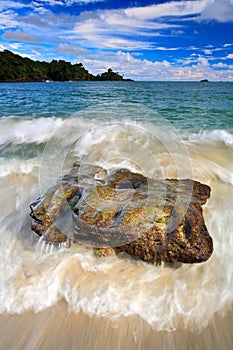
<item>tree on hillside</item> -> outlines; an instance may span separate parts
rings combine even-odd
[[[107,72],[102,73],[100,76],[98,74],[97,78],[98,80],[105,81],[118,81],[123,80],[123,76],[121,75],[117,72],[113,72],[113,71],[110,67]]]

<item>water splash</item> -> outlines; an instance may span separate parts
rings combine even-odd
[[[70,310],[116,319],[123,316],[136,315],[157,330],[173,330],[179,328],[186,328],[191,330],[204,328],[217,311],[224,312],[230,308],[233,300],[233,268],[232,264],[233,238],[233,224],[232,147],[229,143],[220,145],[218,141],[199,138],[198,142],[190,139],[185,141],[188,150],[194,179],[209,184],[212,189],[211,197],[204,209],[206,223],[214,242],[214,253],[209,261],[198,266],[182,266],[176,269],[165,266],[155,266],[132,260],[128,256],[97,258],[91,249],[74,244],[67,250],[65,244],[59,247],[45,244],[42,236],[38,243],[30,230],[29,205],[41,193],[38,183],[40,163],[38,159],[33,158],[27,161],[27,168],[25,168],[25,159],[18,158],[15,170],[11,162],[13,173],[9,171],[9,159],[2,159],[0,173],[0,212],[1,216],[0,239],[1,288],[0,299],[0,312],[21,313],[27,310],[40,311],[54,304],[61,299],[65,299]],[[82,119],[71,119],[59,133],[53,146],[58,149],[68,143],[71,130],[80,125],[82,130],[89,128],[88,122]],[[157,159],[166,169],[166,176],[174,176],[171,159],[158,146],[148,141],[148,148],[157,155]],[[46,186],[54,182],[61,175],[48,159],[47,164],[55,178],[49,177]],[[144,165],[145,172],[155,174],[155,165],[146,161]],[[179,154],[172,153],[172,157],[182,160]],[[131,157],[135,157],[134,148]],[[97,119],[93,124],[99,124]]]
[[[57,243],[51,242],[46,241],[43,236],[41,236],[36,244],[35,248],[36,252],[38,252],[43,255],[46,254],[50,254],[64,251],[71,247],[72,243],[73,242],[69,239],[65,242],[61,242]]]

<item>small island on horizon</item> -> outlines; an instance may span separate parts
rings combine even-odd
[[[199,81],[202,83],[205,83],[210,81],[207,79],[203,79]]]
[[[117,72],[115,72],[110,68],[105,72],[96,76],[92,74],[86,69],[84,67],[82,63],[73,64],[63,60],[52,60],[51,62],[39,61],[35,61],[26,57],[25,58],[8,50],[0,51],[0,82],[39,82],[58,81],[62,82],[69,81],[133,81],[130,79],[124,79],[124,77]]]

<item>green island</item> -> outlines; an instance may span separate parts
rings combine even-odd
[[[96,76],[88,72],[81,63],[72,64],[71,62],[67,62],[63,60],[53,60],[50,62],[32,60],[26,57],[25,58],[8,50],[0,51],[0,82],[34,82],[57,81],[131,81],[131,79],[125,79],[117,72],[115,72],[110,68],[105,72]]]

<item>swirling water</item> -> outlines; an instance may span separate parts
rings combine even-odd
[[[41,311],[61,300],[67,301],[69,310],[114,319],[124,316],[137,315],[156,330],[173,330],[178,328],[199,329],[205,327],[217,311],[225,312],[231,307],[233,298],[233,266],[232,262],[233,238],[233,83],[167,83],[138,82],[110,83],[69,82],[63,83],[5,83],[0,85],[0,202],[1,219],[0,236],[1,291],[0,296],[0,313],[21,313],[27,310]],[[127,167],[141,172],[150,177],[191,177],[211,186],[211,197],[203,208],[206,224],[214,242],[214,253],[207,262],[197,265],[184,265],[177,269],[165,266],[155,266],[123,257],[96,258],[91,249],[73,244],[70,249],[52,250],[51,246],[43,250],[30,228],[29,204],[55,182],[69,167],[72,161],[76,158],[108,167]]]

